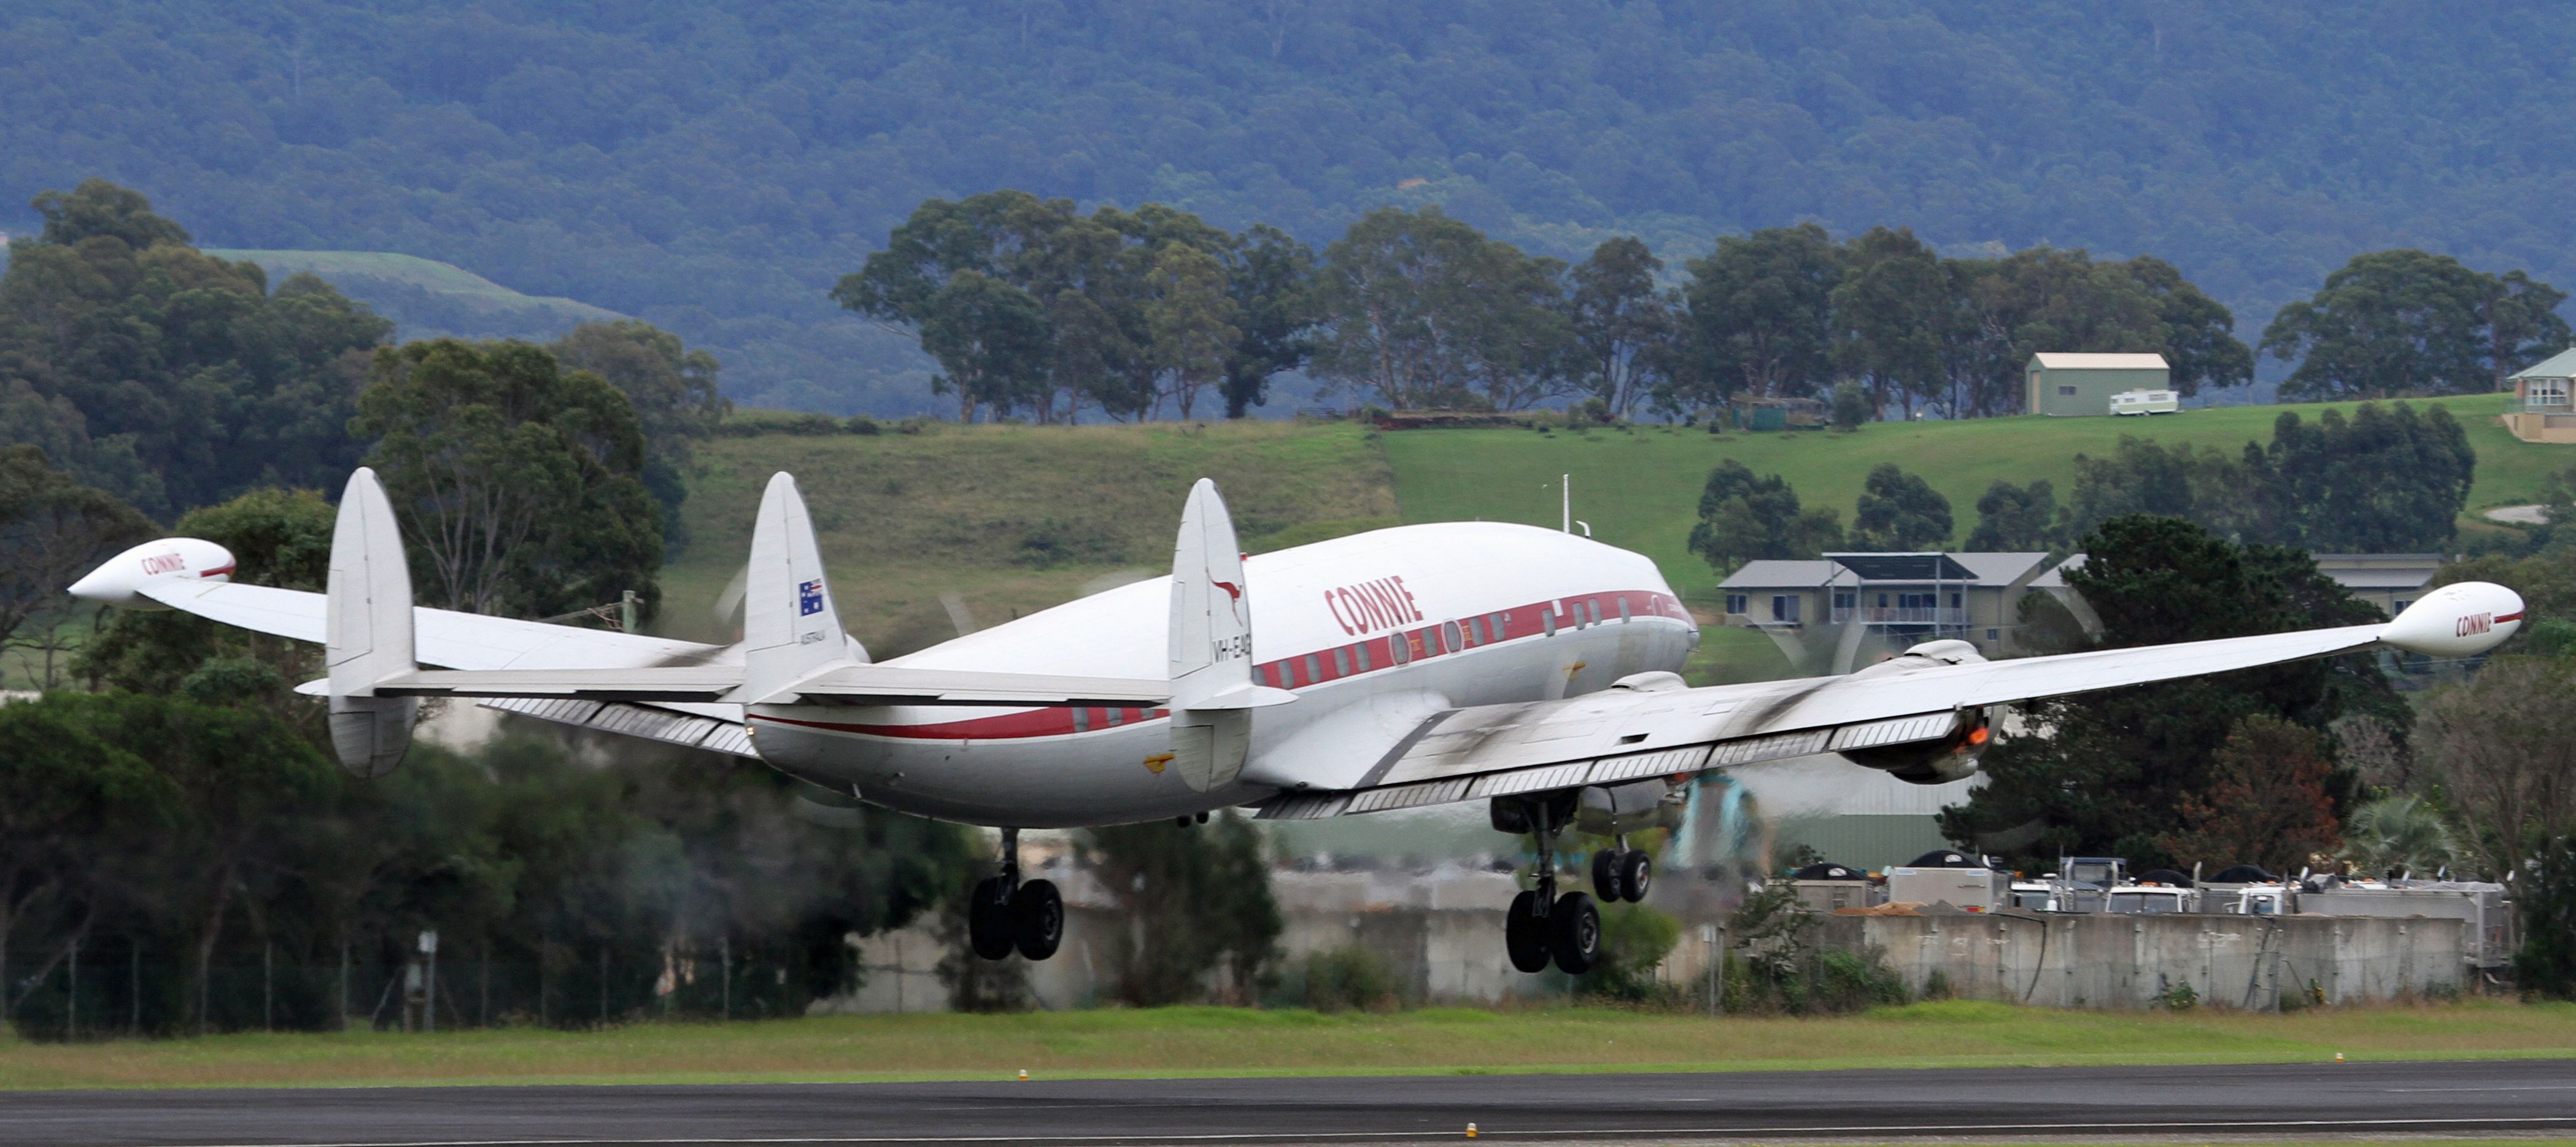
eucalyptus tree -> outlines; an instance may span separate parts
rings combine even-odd
[[[1623,236],[1599,243],[1589,257],[1568,272],[1572,287],[1568,302],[1574,342],[1582,357],[1581,382],[1604,402],[1613,419],[1628,420],[1638,402],[1670,378],[1677,352],[1677,295],[1658,282],[1665,265],[1637,237]]]
[[[365,461],[379,471],[403,524],[417,591],[431,603],[472,612],[550,615],[617,599],[624,590],[638,591],[649,607],[659,599],[655,577],[663,555],[661,515],[642,481],[646,447],[633,403],[596,373],[561,371],[551,353],[521,342],[473,343],[445,339],[412,343],[378,352],[374,381],[361,396],[351,431],[375,443]]]

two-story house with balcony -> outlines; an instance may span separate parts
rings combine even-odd
[[[2507,377],[2510,394],[2502,420],[2511,433],[2523,441],[2550,443],[2576,443],[2576,402],[2571,402],[2571,391],[2576,391],[2576,349],[2568,350]]]
[[[1727,625],[1791,632],[1855,625],[1864,630],[1857,642],[1837,640],[1871,654],[1939,638],[1965,638],[1990,657],[2004,654],[2020,621],[2019,602],[2036,580],[2059,565],[2047,553],[1836,553],[1819,560],[1755,560],[1721,582]]]

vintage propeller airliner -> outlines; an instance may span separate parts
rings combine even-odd
[[[1318,818],[1484,800],[1496,829],[1536,835],[1535,887],[1509,906],[1505,944],[1516,968],[1586,970],[1598,955],[1599,917],[1591,895],[1556,890],[1555,836],[1570,825],[1616,835],[1652,822],[1700,771],[1826,752],[1924,784],[1968,777],[2001,705],[2388,646],[2455,657],[2490,650],[2519,628],[2524,604],[2506,587],[2466,582],[2431,591],[2389,623],[1989,662],[1960,640],[1934,640],[1848,676],[1690,689],[1676,673],[1699,637],[1694,621],[1648,558],[1568,534],[1518,525],[1452,523],[1397,527],[1245,558],[1215,485],[1202,479],[1186,498],[1171,576],[1126,585],[879,664],[845,632],[802,497],[789,474],[772,477],[758,512],[748,568],[743,641],[720,646],[415,607],[395,514],[374,474],[360,469],[341,498],[324,595],[229,582],[233,557],[210,541],[168,538],[126,551],[70,587],[80,597],[140,609],[177,609],[237,627],[325,645],[328,677],[302,688],[328,697],[330,730],[341,763],[363,776],[391,771],[407,751],[419,697],[456,697],[551,721],[759,759],[793,776],[893,810],[1001,829],[1000,870],[973,890],[971,943],[986,958],[1051,956],[1062,938],[1062,900],[1051,883],[1018,875],[1017,830],[1192,818],[1239,805],[1272,819]],[[1593,858],[1594,886],[1603,897],[1641,898],[1650,866],[1622,840]]]

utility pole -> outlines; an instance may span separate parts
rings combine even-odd
[[[437,984],[436,967],[436,957],[438,946],[438,933],[434,928],[421,931],[418,940],[418,950],[425,958],[426,965],[424,982],[423,1033],[434,1033]]]
[[[732,964],[730,952],[730,938],[729,933],[721,939],[722,983],[721,1019],[730,1021],[730,1007],[732,972]]]
[[[1563,474],[1560,482],[1562,501],[1562,532],[1573,533],[1573,523],[1571,517],[1570,494],[1570,474]]]
[[[76,937],[70,942],[69,951],[66,1025],[65,1040],[69,1042],[77,1038],[77,1027],[78,981],[80,942]]]

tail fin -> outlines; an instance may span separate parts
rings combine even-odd
[[[390,773],[406,755],[417,707],[417,699],[375,696],[378,683],[415,670],[413,600],[406,559],[392,507],[373,470],[361,467],[351,475],[338,508],[326,586],[326,655],[330,695],[329,723],[335,751],[345,770],[370,779]]]
[[[1256,686],[1252,676],[1251,610],[1240,551],[1229,514],[1213,482],[1203,478],[1194,485],[1186,503],[1175,548],[1169,633],[1173,765],[1193,790],[1205,792],[1234,782],[1249,755],[1250,708],[1295,700],[1293,693]]]
[[[837,614],[808,510],[792,476],[782,471],[771,478],[758,511],[748,567],[744,630],[744,684],[737,696],[747,703],[759,703],[779,696],[821,669],[860,662]]]

